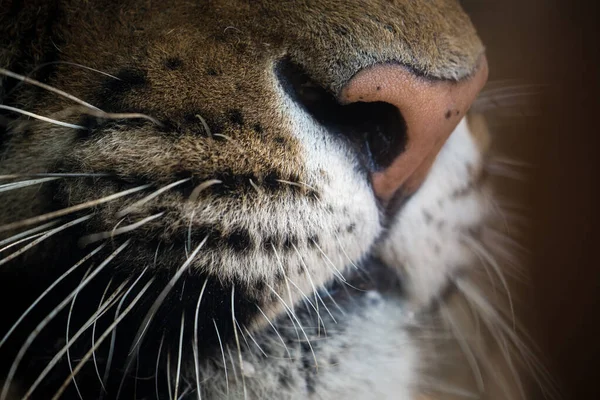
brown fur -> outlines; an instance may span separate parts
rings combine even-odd
[[[201,232],[209,224],[213,241],[193,265],[225,287],[236,286],[249,300],[261,304],[270,317],[285,313],[277,299],[264,288],[268,284],[283,294],[287,277],[297,281],[300,289],[310,294],[315,288],[304,277],[300,267],[279,272],[278,253],[286,252],[292,262],[318,253],[331,254],[339,241],[361,240],[368,222],[386,218],[375,205],[363,214],[348,194],[339,208],[328,193],[333,171],[311,169],[300,138],[295,137],[290,115],[280,101],[275,70],[281,61],[302,69],[313,83],[336,98],[349,80],[362,69],[380,63],[402,64],[423,79],[456,81],[470,76],[484,50],[470,21],[456,0],[324,0],[120,1],[40,0],[3,4],[0,13],[0,67],[38,79],[109,112],[134,112],[149,115],[159,123],[141,119],[113,121],[88,115],[83,108],[64,98],[0,75],[0,103],[86,127],[81,131],[15,117],[0,136],[0,175],[57,172],[109,173],[112,180],[70,179],[5,193],[0,208],[0,226],[102,197],[135,185],[150,183],[157,188],[187,177],[191,181],[184,189],[168,192],[123,218],[115,213],[147,195],[146,191],[93,209],[95,215],[74,234],[37,248],[18,262],[21,268],[65,269],[63,254],[79,254],[78,235],[112,230],[160,212],[165,216],[134,231],[138,242],[125,250],[117,271],[139,271],[146,265],[172,273],[187,257],[180,242],[189,225]],[[212,178],[223,182],[201,194],[206,207],[195,209],[185,201],[193,187]],[[317,288],[332,279],[332,272],[309,264]],[[369,236],[347,259],[358,260],[367,254]],[[271,263],[256,272],[250,254],[266,257]],[[261,317],[249,316],[247,326],[267,325]],[[113,78],[66,63],[78,63],[117,77]],[[167,247],[166,255],[155,256],[156,243]],[[194,247],[203,238],[194,236]],[[16,232],[0,232],[0,238]],[[294,303],[302,297],[294,294]]]

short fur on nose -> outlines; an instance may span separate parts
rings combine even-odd
[[[359,102],[385,102],[396,106],[401,113],[406,123],[407,144],[404,152],[399,155],[387,169],[373,173],[372,177],[375,194],[384,202],[388,202],[397,191],[401,190],[403,194],[409,194],[415,191],[424,180],[442,146],[464,116],[488,79],[488,67],[486,57],[482,55],[472,75],[458,81],[436,80],[416,75],[405,66],[392,64],[378,64],[358,72],[343,88],[340,95],[340,101],[344,104]]]

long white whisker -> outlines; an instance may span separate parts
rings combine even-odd
[[[281,336],[279,332],[274,325],[261,308],[257,305],[256,306],[257,308],[274,331],[278,337],[286,351],[290,359],[292,358],[291,354],[285,342]]]
[[[167,365],[166,367],[167,383],[169,400],[174,400],[172,396],[171,372],[171,352],[170,347],[167,351]]]
[[[129,206],[122,210],[116,213],[116,217],[120,218],[134,211],[138,208],[143,205],[167,191],[173,188],[191,180],[191,178],[185,178],[187,179],[182,179],[167,185],[159,189],[145,197],[135,202]]]
[[[318,321],[319,321],[318,325],[319,329],[322,324],[326,335],[326,329],[325,324],[320,315],[318,309],[315,305],[309,298],[301,289],[298,285],[288,278],[286,278],[301,294],[305,301],[307,301],[311,307],[317,314]],[[320,330],[317,331],[320,333]],[[316,303],[316,298],[315,301]]]
[[[334,275],[335,275],[341,280],[346,283],[346,280],[342,273],[339,270],[335,265],[329,258],[321,248],[316,241],[312,240],[312,241],[314,245],[319,251],[323,256],[329,265],[331,265],[334,271]]]
[[[245,381],[244,366],[239,338],[238,334],[237,323],[235,316],[235,308],[234,304],[235,298],[235,285],[232,285],[231,300],[231,315],[234,333],[234,336],[237,348],[238,354],[238,359],[239,363],[243,387],[244,399],[248,398],[247,397],[247,390]]]
[[[307,276],[310,284],[313,290],[315,297],[315,301],[317,309],[317,313],[319,316],[318,305],[318,300],[320,300],[322,304],[330,316],[333,322],[337,324],[336,320],[323,300],[319,294],[313,281],[309,270],[306,264],[296,246],[293,243],[292,245],[300,260],[301,265]],[[326,328],[325,327],[324,322],[322,327]]]
[[[9,191],[43,183],[55,180],[60,179],[59,177],[47,177],[43,178],[28,180],[0,185],[0,193]]]
[[[92,355],[95,371],[99,382],[100,382],[102,393],[106,392],[106,388],[100,374],[99,367],[97,361],[96,353],[94,351]],[[104,303],[104,299],[113,281],[113,278],[111,278],[104,291],[101,297],[98,309],[100,309]],[[99,319],[95,319],[92,326],[92,333],[91,342],[93,348],[95,344],[97,321]]]
[[[66,92],[53,87],[22,75],[9,71],[3,68],[0,68],[0,74],[19,80],[25,83],[31,84],[39,87],[54,93],[71,100],[79,104],[91,109],[100,110],[100,109],[70,94]]]
[[[72,340],[66,342],[65,346],[58,352],[46,366],[44,370],[42,371],[23,397],[22,400],[27,400],[43,380],[65,354],[69,355],[69,349],[82,334],[110,308],[115,304],[123,289],[127,282],[123,282],[115,291],[87,321],[83,325],[71,339]],[[72,375],[73,371],[71,365],[69,365]],[[68,364],[71,362],[70,357],[68,357]]]
[[[199,312],[202,299],[205,290],[208,282],[208,277],[207,277],[201,289],[196,307],[195,315],[194,320],[194,335],[193,350],[195,370],[196,383],[196,387],[198,400],[201,400],[200,374],[199,356],[198,341],[198,324]]]
[[[535,355],[523,342],[518,335],[504,320],[495,308],[480,294],[478,290],[467,281],[463,279],[457,279],[455,282],[457,287],[463,294],[468,301],[472,303],[481,311],[480,314],[492,333],[497,332],[494,328],[498,327],[509,338],[511,343],[519,352],[523,360],[530,369],[534,378],[543,390],[552,398],[560,398],[548,371],[541,365],[538,359]],[[514,377],[519,381],[520,379],[518,375]]]
[[[266,357],[268,357],[267,353],[265,352],[255,339],[248,329],[249,328],[244,327],[244,329],[246,332],[246,334],[256,346],[262,354]]]
[[[60,64],[74,66],[91,71],[95,72],[114,79],[121,81],[121,79],[115,76],[97,69],[92,68],[84,65],[72,62],[64,61],[50,61],[52,62],[47,62],[39,65],[28,73],[26,77],[31,78],[35,72],[47,66],[52,65]],[[9,93],[11,93],[23,83],[25,83],[22,81],[14,86]]]
[[[56,234],[62,231],[80,223],[90,219],[92,215],[87,215],[77,219],[64,224],[56,228],[52,229],[37,239],[15,252],[0,260],[0,266],[5,264],[32,248],[43,241]]]
[[[449,323],[451,330],[455,336],[459,345],[472,369],[477,387],[480,393],[485,393],[485,387],[483,377],[476,358],[466,339],[462,333],[449,309],[443,304],[440,305],[440,310],[446,321]]]
[[[295,314],[276,291],[269,285],[267,283],[267,287],[271,290],[284,306],[288,311],[291,315],[293,319],[295,319],[306,340],[309,347],[311,351],[313,358],[315,362],[315,367],[318,371],[318,365],[317,358],[309,338],[308,337],[302,325],[298,319]]]
[[[129,371],[131,364],[132,358],[131,354],[136,350],[144,336],[145,330],[158,309],[162,304],[164,300],[183,274],[189,267],[194,260],[197,254],[204,245],[208,239],[207,235],[201,243],[200,243],[175,274],[158,296],[147,313],[136,335],[136,339],[134,340],[134,344],[130,350],[128,360],[126,364],[125,371],[117,395],[118,398],[123,385],[125,376]]]
[[[103,384],[104,385],[108,384],[108,380],[113,357],[114,349],[116,338],[116,326],[111,335],[111,340],[106,364],[102,380]],[[149,269],[146,267],[140,274],[136,279],[128,290],[127,290],[117,306],[114,318],[117,318],[124,303],[129,294],[141,279],[145,273]]]
[[[149,121],[159,126],[164,126],[161,122],[154,118],[148,115],[141,113],[108,113],[103,111],[90,109],[72,108],[73,111],[77,111],[82,114],[86,114],[102,119],[144,119]]]
[[[77,375],[84,366],[87,361],[91,356],[93,351],[97,349],[108,336],[117,325],[128,315],[131,310],[139,300],[145,293],[152,283],[154,278],[152,278],[144,287],[137,296],[133,299],[131,303],[126,309],[105,331],[98,340],[93,348],[88,351],[78,364],[74,370],[73,375]],[[71,381],[71,376],[64,381],[62,385],[55,394],[51,400],[58,400]]]
[[[213,322],[214,326],[217,336],[219,344],[221,350],[222,358],[224,369],[226,385],[226,391],[227,397],[229,394],[229,382],[227,370],[227,364],[224,351],[223,345],[219,331],[216,323],[213,317]]]
[[[73,296],[81,290],[98,274],[122,251],[129,245],[130,241],[128,240],[110,255],[88,276],[88,278],[77,287],[75,291],[70,294],[56,307],[38,324],[34,330],[28,337],[15,358],[7,376],[1,393],[0,394],[0,400],[6,400],[8,394],[8,390],[18,367],[26,352],[37,336],[54,317],[69,303]]]
[[[48,228],[56,225],[61,221],[53,221],[46,224],[21,232],[1,241],[0,242],[0,247],[5,245],[10,244],[16,241],[19,241],[24,238],[27,240],[34,236],[28,236],[35,234]],[[1,249],[0,252],[1,252],[5,249]]]
[[[79,204],[59,210],[34,217],[0,226],[0,232],[3,232],[34,224],[43,222],[70,214],[100,205],[134,193],[148,188],[152,186],[151,184],[147,184],[126,190],[98,199]]]
[[[0,248],[0,253],[1,253],[21,244],[35,239],[40,237],[41,236],[46,234],[52,230],[50,229],[43,231],[32,235],[28,237],[23,238],[4,247]]]
[[[158,380],[158,376],[160,361],[161,354],[164,340],[164,334],[163,332],[159,346],[158,350],[157,359],[155,367],[155,387],[156,399],[159,400],[160,398],[159,393]]]
[[[39,296],[36,299],[21,315],[18,320],[17,320],[3,337],[0,341],[0,349],[12,333],[19,325],[23,320],[32,310],[38,304],[44,299],[46,295],[50,292],[62,281],[69,275],[83,264],[92,257],[104,248],[106,244],[102,244],[87,255],[70,268],[60,276]]]
[[[277,251],[272,242],[271,246],[274,252],[280,271],[283,275],[287,290],[290,303],[290,304],[293,308],[294,301],[293,303],[293,298],[291,290],[286,273],[285,274],[285,269]],[[296,333],[299,338],[299,334],[297,328],[296,327]]]
[[[183,345],[183,340],[185,321],[185,314],[186,313],[182,312],[179,342],[178,357],[176,375],[175,388],[173,398],[176,399],[178,398],[178,394],[180,382],[181,372],[182,355]]]
[[[22,174],[12,174],[0,175],[0,180],[27,178],[45,177],[68,178],[91,177],[108,177],[113,175],[106,173],[24,173]]]
[[[228,353],[232,368],[234,377],[234,382],[237,383],[238,379],[237,370],[234,361],[234,359],[231,353],[231,349],[230,349],[229,345],[226,345],[227,353]]]
[[[513,302],[509,286],[500,267],[494,258],[476,241],[469,236],[465,236],[464,239],[470,244],[471,248],[491,266],[500,280],[506,292],[511,314],[511,318],[513,325],[513,330],[515,327],[516,321]]]
[[[90,244],[106,239],[110,238],[111,239],[117,236],[127,233],[131,232],[152,221],[159,218],[165,214],[165,212],[160,212],[160,213],[149,216],[141,220],[129,225],[116,229],[109,231],[101,232],[92,234],[85,236],[79,240],[79,244],[84,247]]]
[[[40,115],[24,110],[17,108],[0,104],[0,109],[9,111],[28,116],[32,118],[36,119],[56,125],[79,130],[85,130],[86,128],[82,126],[61,121]]]
[[[70,304],[69,311],[67,317],[66,329],[65,340],[65,344],[67,363],[69,368],[72,375],[73,371],[70,354],[70,349],[71,345],[69,341],[69,336],[70,324],[73,310],[76,300],[78,296],[79,292],[77,292],[73,297]],[[76,390],[80,399],[83,400],[83,398],[76,381],[74,376],[73,378],[73,383]],[[90,271],[89,269],[84,275],[81,281],[83,282],[89,273]],[[97,321],[97,317],[94,317],[93,321]],[[72,341],[75,342],[76,338]]]

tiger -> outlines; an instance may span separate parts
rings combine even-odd
[[[489,234],[499,215],[486,166],[491,157],[491,137],[484,114],[472,107],[489,78],[485,47],[458,0],[120,0],[8,0],[0,9],[0,289],[3,298],[0,331],[0,399],[441,399],[526,399],[528,389],[519,364],[530,355],[511,319],[512,303],[504,265],[494,262]]]

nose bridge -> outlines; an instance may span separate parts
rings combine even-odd
[[[417,75],[407,68],[398,64],[378,64],[358,72],[340,92],[340,101],[346,104],[358,102],[385,102],[394,105],[401,113],[406,123],[407,144],[404,152],[397,157],[387,169],[373,174],[373,186],[376,194],[382,201],[388,201],[401,188],[403,192],[411,193],[421,184],[434,160],[446,140],[464,116],[487,80],[488,70],[486,57],[482,54],[475,69],[469,76],[458,81],[429,79]]]

